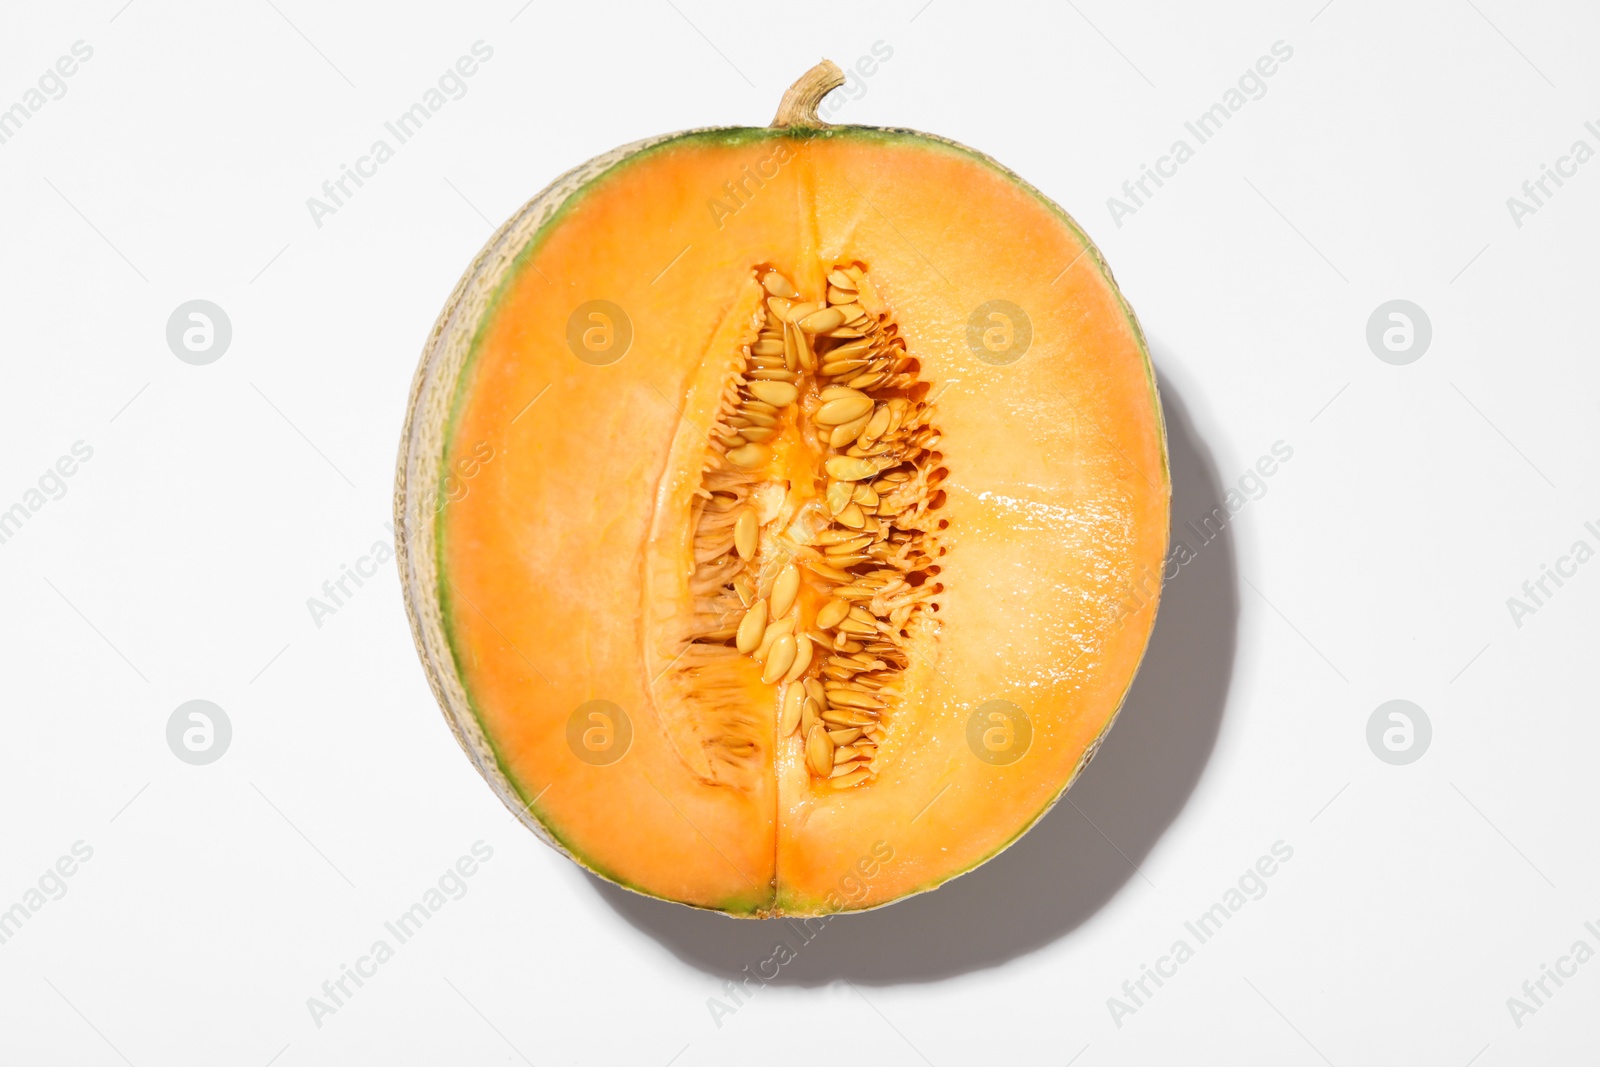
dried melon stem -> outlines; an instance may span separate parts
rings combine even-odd
[[[845,264],[828,270],[826,292],[809,301],[785,275],[770,269],[758,272],[767,297],[756,336],[744,346],[725,385],[692,511],[694,570],[689,582],[695,609],[675,669],[697,694],[725,712],[742,683],[736,672],[705,669],[746,654],[760,664],[762,684],[774,687],[777,743],[803,745],[805,764],[817,785],[843,789],[870,782],[878,773],[878,751],[892,729],[900,682],[921,637],[932,632],[940,592],[939,571],[943,468],[929,387],[861,265]],[[730,759],[753,755],[742,715],[738,731],[723,731]]]
[[[799,78],[785,93],[772,123],[773,127],[820,127],[828,125],[818,116],[818,107],[825,94],[847,83],[843,70],[830,60],[824,59]]]

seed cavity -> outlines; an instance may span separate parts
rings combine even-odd
[[[756,274],[766,296],[751,341],[741,349],[707,442],[709,450],[695,507],[693,591],[697,615],[691,645],[703,650],[697,664],[716,654],[749,656],[758,664],[761,684],[774,687],[775,734],[780,746],[794,744],[816,786],[842,790],[870,783],[879,773],[880,752],[891,735],[913,636],[937,625],[931,611],[944,587],[935,580],[945,467],[920,365],[878,300],[863,267],[846,263],[828,268],[821,298],[811,299],[784,273],[770,268]],[[797,523],[784,502],[813,500],[815,522]],[[806,447],[816,459],[811,474],[796,468]],[[772,469],[778,455],[786,456],[784,470]]]

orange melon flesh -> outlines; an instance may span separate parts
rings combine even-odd
[[[502,771],[557,843],[596,873],[646,894],[741,915],[800,914],[879,906],[967,871],[1006,846],[1045,812],[1084,764],[1117,711],[1147,645],[1166,540],[1169,487],[1161,416],[1142,336],[1095,251],[1058,208],[984,157],[919,134],[848,127],[822,131],[726,130],[681,135],[628,158],[579,191],[523,252],[480,323],[446,435],[444,469],[474,471],[438,518],[442,613],[461,680]],[[674,568],[688,567],[662,529],[683,492],[685,436],[703,432],[704,398],[759,299],[755,268],[775,266],[814,298],[831,264],[863,263],[936,397],[947,492],[938,625],[907,673],[874,781],[839,791],[806,775],[800,738],[766,735],[747,773],[713,777],[683,753],[682,725],[703,711],[660,694],[658,642]],[[579,361],[565,342],[573,308],[595,298],[617,303],[633,323],[632,348],[612,366]],[[620,705],[632,724],[632,746],[618,762],[599,767],[575,758],[566,735],[573,709],[598,698]],[[1032,344],[1017,363],[991,366],[967,344],[969,316],[996,297],[1023,307],[1032,323]],[[1033,728],[1027,754],[1006,766],[980,760],[967,745],[968,718],[996,698],[1021,707]],[[775,723],[775,693],[752,663],[740,700]]]

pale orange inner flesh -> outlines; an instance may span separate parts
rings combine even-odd
[[[1167,529],[1168,484],[1159,411],[1137,329],[1078,232],[1038,196],[978,157],[907,135],[855,132],[816,139],[747,134],[685,137],[632,160],[593,183],[540,238],[484,320],[443,458],[460,483],[440,515],[446,620],[464,684],[505,771],[541,822],[581,861],[605,876],[652,895],[740,914],[808,913],[878,905],[964,872],[1005,846],[1042,813],[1076,772],[1118,708],[1148,640]],[[756,267],[775,266],[813,299],[836,264],[863,264],[926,384],[935,392],[942,482],[938,607],[917,636],[867,782],[839,790],[806,770],[803,740],[777,730],[782,686],[764,684],[754,660],[735,659],[719,700],[685,696],[671,658],[693,568],[692,502],[726,378],[762,307]],[[605,366],[579,359],[566,341],[574,309],[596,299],[621,307],[633,330],[626,356]],[[620,708],[632,729],[630,747],[614,762],[579,757],[569,743],[569,719],[596,699]],[[1025,314],[1032,340],[1013,362],[968,341],[975,313],[997,299]],[[781,446],[764,475],[809,493],[819,454]],[[969,741],[1020,727],[992,717],[997,705],[1021,712],[1025,754],[1007,762]],[[717,769],[689,739],[720,731],[728,714],[740,723],[740,758]],[[808,582],[798,611],[814,615],[823,593]]]

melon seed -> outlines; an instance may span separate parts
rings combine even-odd
[[[849,690],[829,693],[829,703],[837,707],[879,710],[884,706],[879,698],[856,692]]]
[[[843,583],[849,582],[853,576],[848,573],[830,565],[820,559],[812,558],[805,561],[807,568],[817,574],[834,582]]]
[[[810,640],[798,640],[796,644],[796,651],[792,661],[788,668],[784,673],[784,680],[788,682],[794,682],[804,673],[811,663],[815,646]],[[792,636],[786,638],[792,641],[797,640]]]
[[[796,320],[800,329],[807,333],[814,334],[824,333],[835,330],[843,324],[845,319],[844,313],[837,308],[829,307],[812,312],[804,317]]]
[[[890,426],[891,410],[887,405],[878,405],[872,416],[864,433],[864,437],[876,440],[883,436]]]
[[[870,418],[869,412],[864,412],[858,417],[833,429],[829,442],[832,447],[839,448],[851,445],[866,427]]]
[[[790,324],[784,324],[784,340],[786,365],[802,367],[809,371],[814,370],[816,366],[815,357],[805,336],[796,328]]]
[[[828,353],[829,360],[837,360],[859,358],[864,358],[874,348],[874,341],[870,339],[859,339],[849,341],[832,349]]]
[[[800,574],[798,568],[791,562],[784,569],[775,581],[771,599],[771,610],[774,615],[780,618],[787,614],[796,599],[800,584]]]
[[[755,511],[747,507],[739,515],[734,524],[734,542],[737,554],[742,559],[748,561],[754,557],[758,544],[759,528]]]
[[[740,622],[736,636],[736,649],[743,654],[755,651],[761,643],[766,626],[767,601],[763,599],[755,602]]]
[[[791,281],[776,271],[769,271],[761,278],[761,283],[766,292],[772,296],[788,299],[796,299],[801,295]]]
[[[830,477],[845,481],[857,481],[870,478],[877,474],[880,469],[879,465],[870,461],[854,457],[835,455],[825,460],[824,467]]]
[[[808,696],[802,701],[800,725],[802,735],[808,735],[812,727],[821,724],[819,702]]]
[[[786,633],[779,637],[772,645],[763,668],[761,679],[764,684],[772,685],[783,677],[793,663],[797,653],[797,647],[794,636]]]
[[[874,403],[870,397],[863,395],[843,396],[823,403],[813,417],[815,422],[822,425],[837,426],[852,422],[873,411]]]
[[[824,548],[824,554],[828,556],[840,556],[852,554],[871,543],[873,539],[871,534],[862,534],[845,541],[835,541]]]
[[[831,599],[818,611],[815,621],[818,626],[827,629],[833,628],[848,615],[850,606],[847,601],[838,599]]]
[[[849,374],[868,365],[868,361],[864,359],[843,359],[822,363],[817,373],[829,377]]]
[[[736,466],[747,470],[762,466],[770,460],[772,453],[770,448],[762,444],[748,443],[738,447],[727,453],[728,460]],[[784,387],[793,389],[793,385]]]
[[[790,684],[785,691],[779,719],[778,730],[780,737],[785,737],[795,732],[801,721],[803,706],[806,697],[803,688],[797,684]]]
[[[831,773],[833,765],[833,750],[834,746],[825,729],[819,724],[810,730],[806,738],[806,761],[809,769],[819,777],[826,777]]]
[[[790,304],[787,308],[786,321],[797,325],[808,316],[821,309],[823,305],[819,302],[809,301],[807,302],[797,302]]]
[[[752,654],[757,661],[765,662],[769,656],[771,649],[779,638],[792,632],[795,626],[793,617],[772,622],[768,624],[756,649]]]
[[[853,490],[851,483],[844,481],[835,481],[830,483],[826,491],[825,498],[826,505],[830,514],[837,516],[852,500]]]
[[[789,382],[765,381],[751,381],[746,387],[750,393],[760,400],[780,408],[795,402],[799,394],[797,387]]]
[[[864,308],[854,302],[856,294],[850,293],[847,300],[840,301],[837,306],[839,311],[844,315],[844,324],[855,330],[865,330],[866,324],[870,321],[870,317]],[[835,330],[829,335],[835,337],[846,336],[846,330]]]

